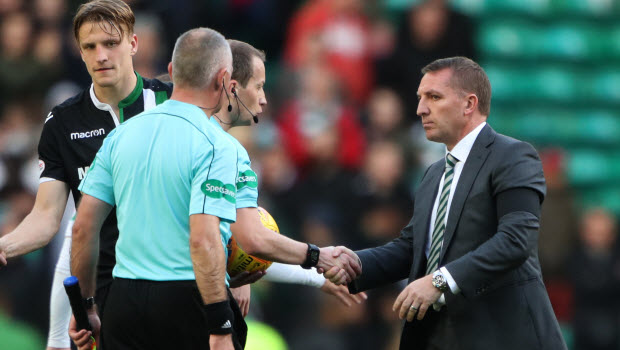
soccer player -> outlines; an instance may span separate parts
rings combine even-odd
[[[73,20],[74,35],[80,49],[81,56],[92,79],[92,85],[88,88],[54,108],[47,116],[39,144],[41,179],[34,206],[31,212],[14,231],[0,238],[0,266],[7,263],[2,257],[11,258],[25,254],[45,246],[57,233],[70,190],[77,206],[81,197],[77,187],[89,168],[106,135],[122,122],[168,99],[172,90],[171,85],[153,79],[147,79],[134,72],[132,58],[138,50],[138,39],[133,30],[135,18],[130,6],[119,0],[94,0],[80,6]],[[61,281],[70,274],[68,256],[71,243],[69,230],[57,265],[52,289],[50,323],[47,349],[69,349],[70,341],[67,332],[71,312]],[[112,269],[115,263],[114,248],[118,234],[116,216],[112,211],[105,221],[102,229],[96,295],[99,312],[103,312],[107,290],[112,280]]]

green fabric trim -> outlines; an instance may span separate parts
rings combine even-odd
[[[168,96],[166,91],[156,91],[155,94],[156,101],[156,105],[158,105],[168,100]]]
[[[124,99],[120,101],[118,105],[119,109],[119,118],[120,123],[124,123],[123,108],[124,108],[134,103],[142,93],[144,83],[142,78],[138,73],[134,71],[137,78],[137,82],[135,87],[133,91]]]

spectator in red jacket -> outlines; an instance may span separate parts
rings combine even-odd
[[[363,104],[371,89],[373,82],[373,72],[371,54],[369,45],[370,31],[368,20],[363,11],[363,0],[311,0],[294,15],[288,29],[289,34],[285,47],[285,60],[293,69],[309,65],[317,56],[317,49],[320,49],[320,55],[324,57],[328,65],[335,73],[345,89],[347,99],[359,105]]]
[[[314,65],[301,72],[301,87],[297,98],[284,104],[278,119],[278,126],[283,145],[288,155],[302,173],[316,161],[326,157],[325,150],[335,150],[336,163],[345,169],[357,169],[363,160],[365,144],[365,136],[356,110],[342,101],[338,94],[337,83],[331,73],[322,65]],[[337,142],[337,147],[333,148],[328,145],[333,142]]]

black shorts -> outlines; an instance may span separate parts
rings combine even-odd
[[[103,323],[104,313],[105,308],[108,295],[111,287],[111,283],[104,284],[104,286],[97,288],[95,295],[95,300],[97,307],[97,311],[101,322]],[[100,343],[98,344],[98,348],[103,348],[103,340],[100,340]],[[72,341],[71,343],[72,347],[74,344]]]
[[[107,298],[110,290],[111,284],[112,283],[109,283],[105,285],[105,286],[97,288],[95,296],[95,300],[97,307],[97,309],[100,320],[103,320],[104,309],[105,309]]]
[[[115,279],[110,289],[105,308],[105,319],[102,325],[102,341],[108,349],[120,350],[131,349],[166,349],[209,349],[209,335],[207,331],[206,320],[208,316],[204,311],[203,303],[195,281],[167,281],[163,282],[153,281],[122,279]],[[247,333],[247,327],[237,303],[228,290],[229,298],[235,319],[233,326],[233,343],[236,350],[244,349]]]

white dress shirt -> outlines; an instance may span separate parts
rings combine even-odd
[[[446,154],[451,153],[458,161],[455,166],[453,180],[450,189],[445,218],[445,224],[447,225],[452,200],[458,184],[459,179],[472,147],[482,129],[487,124],[484,121],[457,143],[451,151],[446,150]],[[444,182],[443,175],[438,188],[437,196],[434,203],[428,233],[428,237],[425,248],[425,252],[427,259],[429,254],[432,240],[432,234],[434,230],[438,206]],[[445,277],[452,293],[456,294],[460,292],[460,289],[448,271],[444,266],[439,269]],[[434,306],[436,309],[445,303],[445,296],[442,294],[437,302]]]

